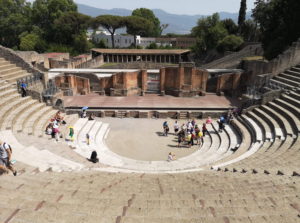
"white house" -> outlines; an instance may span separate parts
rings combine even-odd
[[[121,48],[125,48],[130,47],[133,43],[134,45],[134,37],[130,35],[124,35],[116,34],[114,35],[115,47]],[[111,37],[110,33],[106,32],[102,32],[93,36],[93,40],[96,42],[101,42],[99,41],[103,40],[107,47],[112,47],[112,44]]]

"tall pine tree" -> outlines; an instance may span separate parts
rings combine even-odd
[[[241,0],[240,8],[239,13],[238,21],[239,33],[242,33],[243,29],[243,25],[244,25],[246,19],[246,15],[247,5],[246,0]]]

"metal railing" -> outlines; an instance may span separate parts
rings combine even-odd
[[[37,83],[38,82],[42,82],[43,78],[43,74],[38,72],[34,73],[32,75],[17,79],[17,86],[18,92],[21,92],[21,84],[24,83],[28,86],[27,87],[31,86]]]
[[[52,80],[49,80],[47,86],[46,90],[45,88],[44,91],[43,90],[42,95],[44,98],[48,98],[53,96],[54,95],[58,92],[59,92],[59,89]]]

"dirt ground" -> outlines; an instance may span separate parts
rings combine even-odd
[[[169,152],[175,154],[177,158],[183,157],[192,154],[200,147],[196,145],[191,148],[186,146],[179,148],[177,146],[177,138],[174,134],[174,126],[175,120],[171,119],[166,119],[168,122],[170,130],[170,134],[167,136],[163,136],[163,126],[164,119],[142,119],[126,118],[122,119],[114,118],[102,118],[101,121],[110,124],[109,128],[110,128],[106,143],[112,151],[122,156],[138,160],[151,161],[155,161],[166,160]],[[179,120],[180,125],[187,122],[187,120]],[[197,124],[202,124],[203,120],[196,120]]]

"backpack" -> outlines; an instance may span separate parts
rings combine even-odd
[[[10,153],[12,153],[12,149],[10,145],[8,143],[4,142],[3,144],[3,148],[4,150],[6,146],[4,145],[7,145],[10,151]]]

